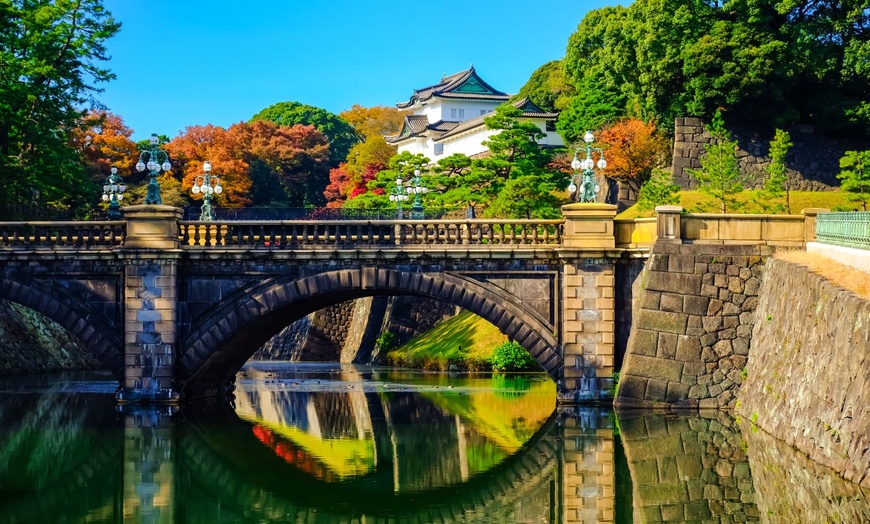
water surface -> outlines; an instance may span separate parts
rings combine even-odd
[[[197,403],[177,412],[166,408],[116,408],[113,396],[117,384],[105,375],[72,375],[0,380],[0,523],[69,522],[367,522],[418,523],[427,522],[536,523],[591,522],[868,522],[870,518],[866,496],[857,488],[749,425],[722,413],[690,416],[622,414],[592,408],[555,412],[555,385],[543,375],[448,375],[326,364],[289,364],[253,362],[238,375],[235,402]]]

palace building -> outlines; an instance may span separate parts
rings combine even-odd
[[[494,88],[484,81],[472,66],[467,70],[443,77],[439,83],[420,89],[416,89],[408,102],[398,103],[397,108],[407,114],[397,135],[385,137],[387,142],[398,146],[398,152],[422,153],[433,162],[457,153],[473,156],[488,152],[482,142],[499,131],[486,129],[484,117],[498,106],[508,102],[511,96]],[[534,104],[527,97],[511,103],[524,112],[521,119],[533,122],[547,135],[538,142],[544,146],[564,146],[563,140],[555,130],[555,123],[558,113],[545,112]]]

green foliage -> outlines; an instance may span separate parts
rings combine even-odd
[[[870,200],[870,150],[865,151],[847,151],[844,156],[839,160],[841,171],[836,177],[841,181],[841,189],[847,193],[847,199],[852,202],[859,202],[863,211],[867,211]]]
[[[37,2],[18,0],[2,0],[0,4],[0,188],[0,204],[31,202],[37,205],[85,211],[99,194],[86,172],[77,152],[71,147],[72,133],[79,125],[88,105],[95,105],[94,94],[100,91],[95,85],[113,79],[114,75],[100,64],[107,60],[105,42],[121,28],[99,0]]]
[[[774,138],[770,143],[770,154],[771,160],[767,168],[768,175],[763,188],[759,194],[758,203],[765,213],[777,213],[784,212],[791,213],[790,198],[790,189],[785,162],[785,157],[792,144],[789,132],[777,129]],[[784,197],[784,203],[779,201]]]
[[[535,359],[531,356],[525,348],[518,343],[513,341],[508,341],[496,347],[491,358],[491,363],[494,370],[501,371],[526,371],[539,369],[539,365]]]
[[[746,125],[765,131],[793,122],[814,123],[818,129],[833,130],[855,129],[866,134],[870,128],[870,53],[867,37],[870,28],[870,11],[865,0],[820,0],[816,2],[755,0],[704,2],[692,0],[637,0],[628,7],[610,7],[589,11],[569,40],[563,65],[568,79],[576,88],[577,96],[590,97],[589,90],[605,92],[621,115],[655,120],[668,129],[677,117],[690,115],[709,119],[718,107],[727,110],[733,125]],[[596,128],[580,120],[575,127],[565,123],[576,116],[569,113],[561,117],[563,137],[573,129]],[[585,110],[584,105],[572,102],[566,107]]]
[[[527,96],[534,104],[548,112],[557,111],[564,109],[574,94],[574,87],[566,77],[561,61],[556,60],[546,63],[533,72],[526,84],[522,87],[514,98],[517,99]]]
[[[378,350],[384,353],[390,352],[398,346],[397,341],[395,336],[392,332],[388,331],[384,331],[377,337],[375,345]]]
[[[733,196],[743,191],[743,187],[739,179],[739,173],[736,154],[737,142],[730,139],[730,135],[725,129],[721,114],[718,110],[707,129],[713,140],[705,146],[705,155],[700,158],[701,168],[687,170],[698,182],[698,190],[713,197],[716,201],[722,213],[728,213],[730,207],[732,211],[741,204]]]
[[[612,398],[616,398],[618,391],[620,376],[620,372],[612,372],[612,380],[608,391],[608,395]]]
[[[641,187],[639,192],[637,205],[639,210],[643,211],[652,210],[657,206],[664,205],[679,205],[679,198],[680,186],[673,183],[673,178],[671,172],[663,169],[653,169],[651,177]]]
[[[584,80],[583,85],[579,90],[579,94],[571,99],[564,110],[560,114],[556,123],[556,129],[562,137],[566,144],[577,143],[582,143],[582,138],[587,130],[597,131],[625,116],[624,103],[625,97],[613,89],[585,87],[589,82]]]
[[[262,110],[251,118],[251,122],[259,120],[267,120],[283,126],[292,126],[296,124],[312,125],[329,139],[331,155],[331,165],[335,167],[346,158],[351,148],[362,139],[356,131],[353,126],[336,115],[320,108],[292,101],[276,103]]]

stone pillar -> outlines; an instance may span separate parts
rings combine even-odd
[[[128,222],[125,243],[121,253],[126,265],[124,288],[125,334],[124,338],[125,370],[124,382],[116,397],[119,403],[166,403],[171,404],[178,403],[181,399],[176,387],[174,374],[177,342],[177,269],[180,256],[178,226],[183,211],[170,206],[149,205],[145,206],[131,206],[124,209],[124,215]]]
[[[669,243],[681,243],[681,220],[682,206],[663,205],[655,208],[657,215],[657,241]]]
[[[609,402],[608,395],[614,370],[615,282],[614,248],[615,244],[613,220],[617,206],[605,204],[570,204],[562,208],[566,221],[562,248],[558,250],[564,265],[562,284],[563,308],[563,322],[561,328],[562,352],[564,364],[563,377],[558,389],[558,403],[590,402]]]
[[[825,208],[807,208],[801,210],[801,214],[805,217],[804,243],[816,241],[816,231],[817,215],[820,213],[830,212],[830,210]]]
[[[617,206],[609,204],[593,203],[577,203],[562,206],[562,213],[565,219],[565,226],[562,246],[567,247],[574,247],[588,249],[611,249],[615,247],[614,227],[613,220],[616,214]]]

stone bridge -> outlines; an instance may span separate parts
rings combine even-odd
[[[761,218],[735,227],[719,219],[698,226],[680,222],[679,209],[661,209],[657,219],[615,220],[616,207],[605,204],[574,204],[562,207],[563,217],[557,220],[484,220],[184,222],[179,209],[168,206],[129,206],[121,222],[25,222],[0,224],[0,297],[38,311],[76,335],[120,381],[119,403],[169,403],[227,392],[242,364],[263,344],[282,329],[313,311],[354,298],[383,295],[411,295],[441,300],[478,314],[525,347],[557,384],[559,402],[605,401],[618,355],[617,346],[623,345],[631,323],[631,285],[653,242],[694,235],[699,241],[717,243],[752,241],[772,225]],[[803,217],[794,217],[794,226],[804,230]]]

